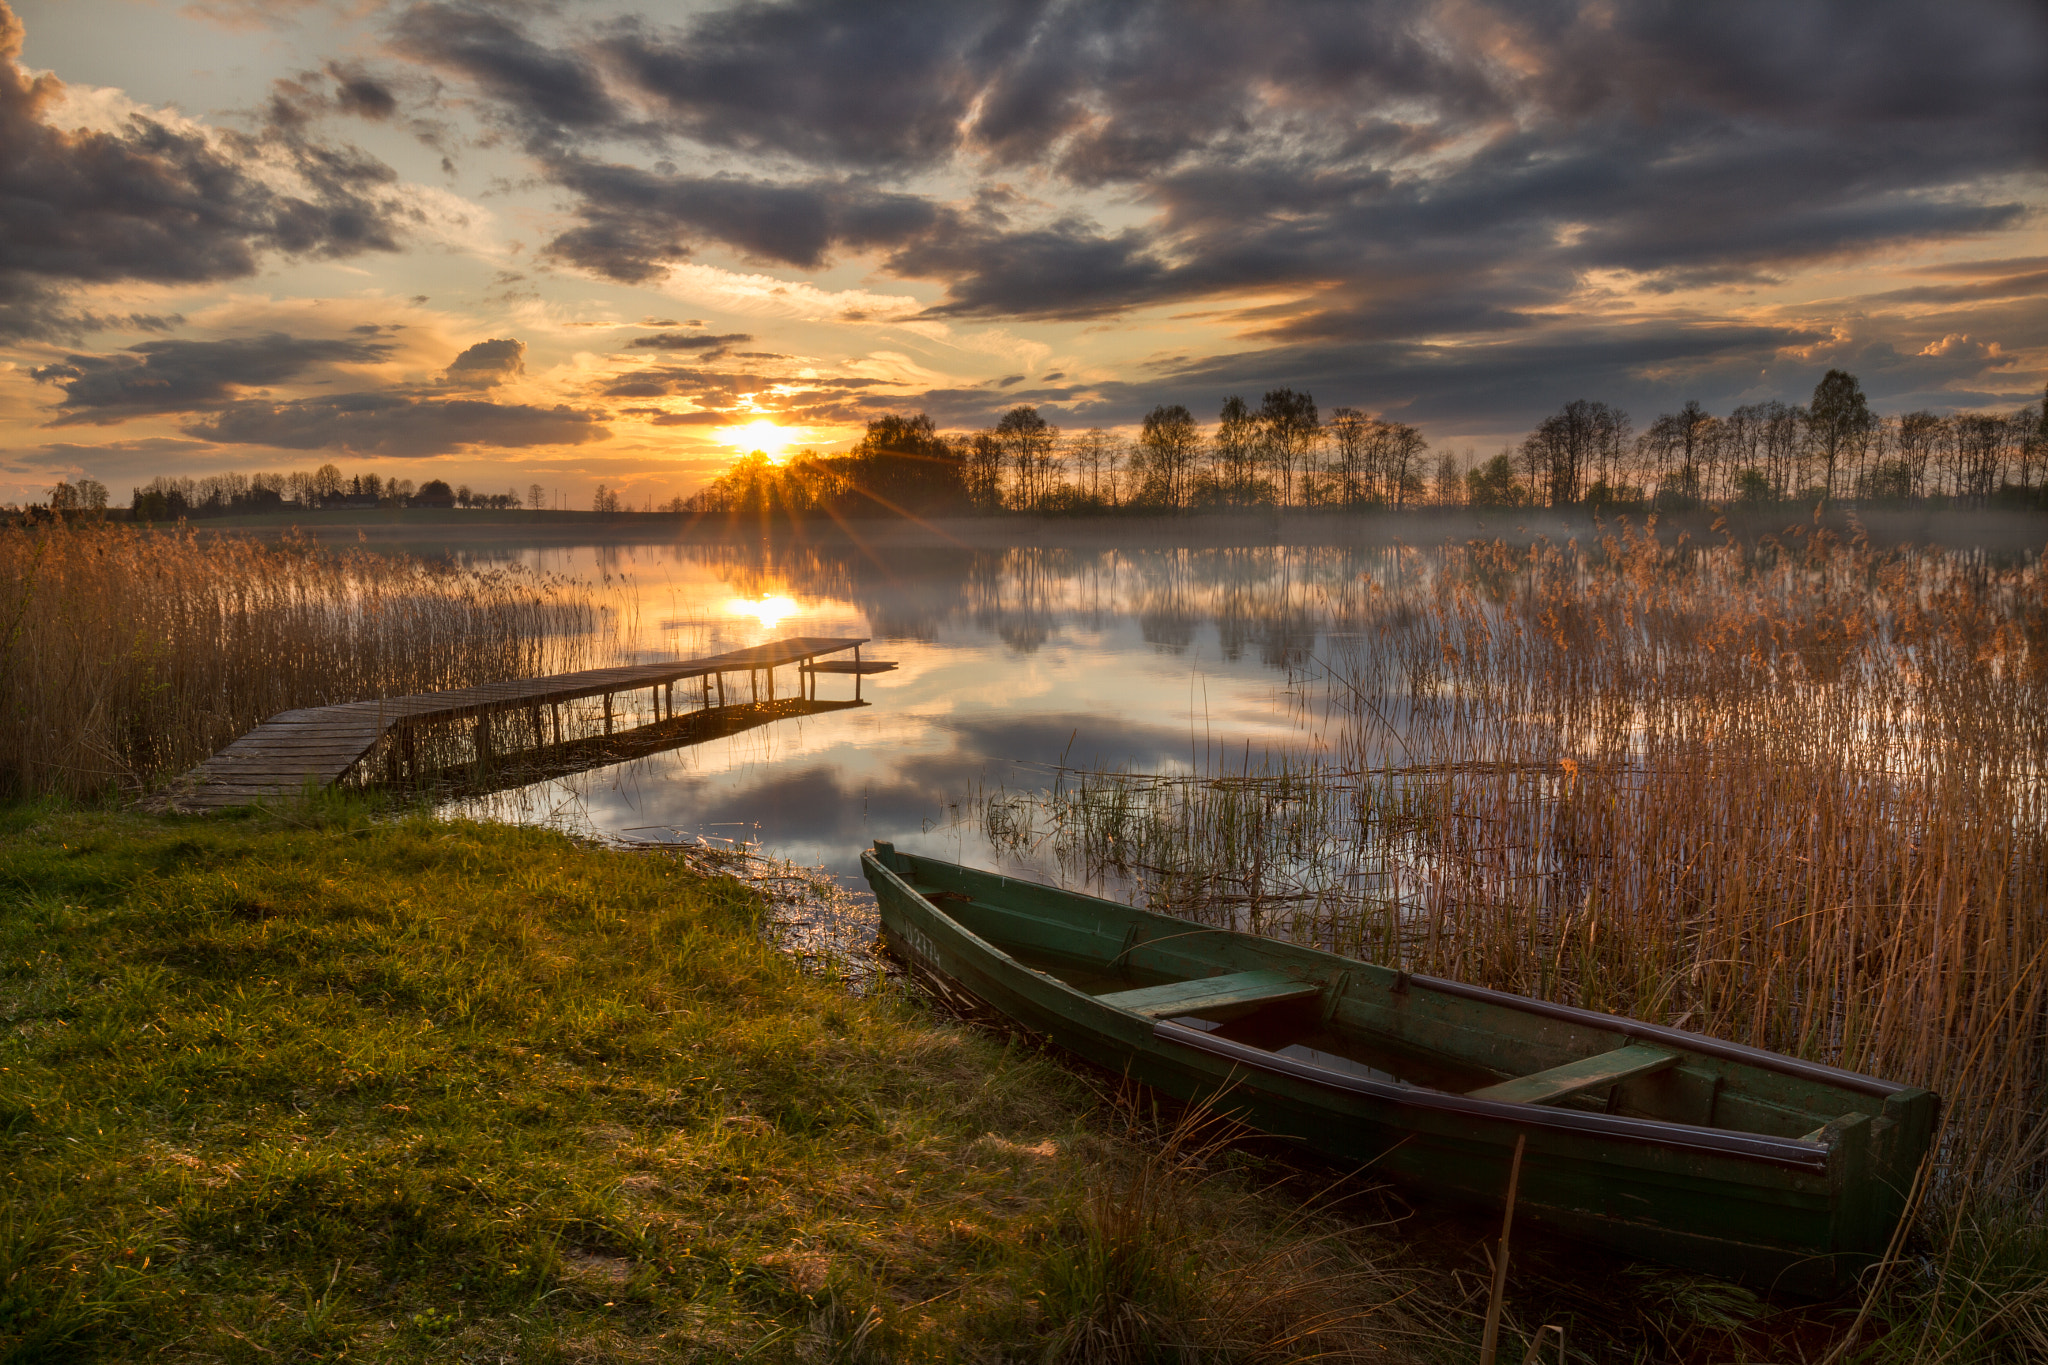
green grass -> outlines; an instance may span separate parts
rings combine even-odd
[[[1034,1051],[949,1024],[893,989],[862,998],[799,971],[760,940],[761,900],[739,883],[699,880],[667,859],[600,850],[532,828],[397,818],[330,801],[294,812],[192,820],[48,804],[0,808],[0,1359],[446,1360],[1275,1359],[1322,1349],[1381,1360],[1469,1354],[1470,1314],[1436,1313],[1420,1279],[1387,1269],[1373,1234],[1254,1192],[1269,1167],[1235,1147],[1169,1142],[1166,1162],[1114,1131],[1137,1120]],[[1133,1277],[1127,1267],[1149,1254],[1165,1267]]]

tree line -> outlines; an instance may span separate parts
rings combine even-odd
[[[196,477],[162,476],[132,489],[129,506],[134,520],[167,521],[279,510],[335,510],[347,508],[427,506],[504,509],[539,504],[544,492],[533,484],[525,500],[515,491],[492,494],[433,478],[415,485],[412,479],[367,473],[347,475],[331,462],[311,471],[227,473]],[[48,489],[50,511],[99,511],[108,508],[108,490],[99,481],[83,477],[75,483],[62,481]]]
[[[698,514],[1000,512],[1077,513],[1124,508],[1165,511],[1301,507],[1352,509],[1466,505],[1677,509],[1705,504],[1940,499],[1971,505],[2048,505],[2048,400],[2011,412],[1874,414],[1856,377],[1830,369],[1804,407],[1768,400],[1716,416],[1694,400],[1636,430],[1627,412],[1600,401],[1574,400],[1483,463],[1432,449],[1414,426],[1347,406],[1322,412],[1309,392],[1270,390],[1256,407],[1232,395],[1206,428],[1184,405],[1159,405],[1144,417],[1135,439],[1098,427],[1065,433],[1031,406],[1015,406],[982,431],[945,437],[924,413],[875,418],[852,450],[837,456],[804,451],[778,464],[757,451],[680,506]]]
[[[1257,406],[1231,395],[1207,426],[1182,404],[1155,406],[1131,436],[1100,427],[1064,432],[1031,406],[1016,405],[983,430],[947,436],[923,413],[878,416],[849,451],[829,455],[805,450],[779,463],[756,451],[691,498],[641,499],[647,512],[758,514],[1167,511],[1311,507],[1355,510],[1453,505],[1651,508],[1842,499],[2048,506],[2048,400],[2010,412],[1874,414],[1855,376],[1830,369],[1804,406],[1768,400],[1715,415],[1694,400],[1636,430],[1627,412],[1601,401],[1573,400],[1483,462],[1432,448],[1415,426],[1345,405],[1323,412],[1308,391],[1269,390]],[[355,474],[328,463],[315,470],[157,479],[132,491],[133,517],[157,521],[268,510],[412,505],[511,508],[565,505],[539,485],[495,495],[444,482]],[[49,489],[50,512],[104,510],[109,490],[85,477]],[[599,484],[590,504],[598,512],[632,511],[619,491]]]

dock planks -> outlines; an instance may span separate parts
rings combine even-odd
[[[341,779],[393,726],[406,721],[447,721],[662,686],[677,681],[791,665],[809,666],[818,656],[858,648],[867,638],[795,637],[700,659],[598,669],[393,698],[291,710],[272,717],[181,777],[157,803],[165,808],[189,812],[215,810],[299,792],[309,784],[323,787]]]

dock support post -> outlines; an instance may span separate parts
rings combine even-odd
[[[603,699],[604,711],[604,733],[609,736],[613,730],[613,698],[611,693],[606,692]]]
[[[558,748],[562,743],[562,729],[559,703],[550,703],[550,709],[552,716],[553,742]]]
[[[775,696],[773,676],[773,666],[771,665],[763,670],[766,682],[767,699],[772,702]]]
[[[721,708],[726,705],[726,691],[724,686],[723,675],[722,671],[716,675],[717,681],[718,704]]]
[[[674,715],[674,680],[670,680],[666,685],[665,691],[666,695],[666,709],[668,718],[673,719]]]
[[[760,699],[760,681],[758,668],[750,668],[750,697],[753,702],[758,703]]]
[[[530,708],[531,741],[535,750],[546,746],[546,732],[542,719],[539,705],[537,703]]]
[[[480,771],[489,765],[491,754],[491,733],[489,712],[480,712],[476,718],[474,728],[474,747],[475,753],[474,766]]]

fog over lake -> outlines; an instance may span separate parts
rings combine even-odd
[[[1319,679],[1336,599],[1370,582],[1390,586],[1419,571],[1422,554],[1393,547],[891,549],[872,556],[856,550],[679,545],[501,550],[505,558],[603,585],[611,630],[636,662],[703,656],[788,636],[871,637],[862,658],[896,661],[898,670],[860,680],[862,707],[776,721],[744,732],[463,803],[472,812],[631,838],[709,837],[759,841],[766,851],[857,879],[859,850],[877,838],[964,862],[992,863],[971,798],[992,788],[1050,784],[1057,763],[1169,771],[1317,744]],[[854,677],[820,676],[819,700],[854,697]],[[780,671],[778,696],[794,695],[795,671]],[[743,673],[727,680],[737,701],[748,686]]]

